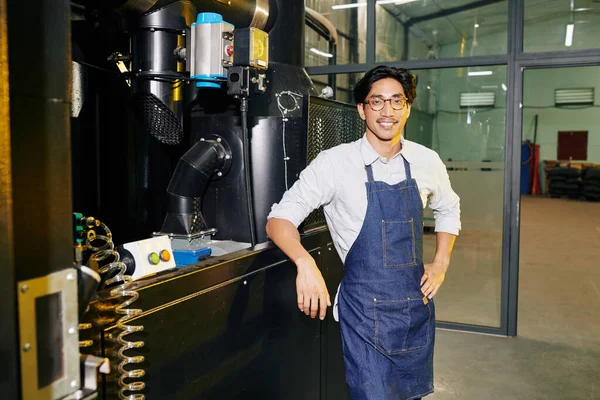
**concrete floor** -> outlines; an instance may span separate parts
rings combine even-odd
[[[433,400],[462,399],[600,399],[600,203],[524,197],[521,210],[521,236],[518,338],[507,338],[438,330],[435,355],[436,393],[426,398]],[[446,302],[439,302],[438,309],[453,307],[450,296]],[[473,279],[461,287],[468,294],[472,289]],[[460,266],[453,260],[453,267],[460,271],[470,267]],[[454,308],[466,312],[473,310],[457,304]],[[456,288],[447,288],[449,292],[461,290]],[[488,276],[481,281],[490,281]]]

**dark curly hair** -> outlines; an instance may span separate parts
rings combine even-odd
[[[407,69],[384,66],[378,66],[366,72],[356,85],[354,91],[354,99],[357,105],[363,103],[368,95],[374,83],[382,79],[389,78],[395,79],[402,85],[408,104],[412,104],[416,96],[416,90],[417,82],[415,77]]]

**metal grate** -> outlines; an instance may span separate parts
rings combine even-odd
[[[137,92],[132,95],[136,115],[146,131],[161,142],[168,145],[176,145],[180,143],[183,138],[183,131],[180,122],[172,111],[157,97],[151,93],[141,92]]]
[[[320,152],[334,147],[341,144],[351,142],[360,139],[365,131],[365,123],[360,118],[356,109],[356,106],[331,100],[310,96],[308,103],[308,125],[307,148],[307,164],[314,160]],[[311,213],[304,222],[305,230],[313,229],[321,226],[325,224],[325,218],[321,207]]]

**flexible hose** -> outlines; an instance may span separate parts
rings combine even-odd
[[[240,101],[241,119],[243,141],[244,161],[245,180],[249,228],[250,228],[251,245],[255,246],[257,241],[256,236],[255,223],[251,179],[250,148],[249,141],[249,133],[247,124],[248,100],[246,97],[242,97]]]
[[[115,251],[110,230],[103,222],[98,225],[105,231],[105,235],[96,235],[88,239],[86,244],[94,253],[90,259],[98,263],[111,257],[113,261],[102,267],[97,271],[102,275],[117,272],[114,276],[105,281],[106,287],[118,282],[118,286],[111,289],[110,296],[128,299],[116,306],[115,312],[123,316],[116,322],[117,328],[121,330],[117,338],[120,347],[117,354],[121,361],[117,368],[120,375],[118,382],[120,387],[119,394],[119,400],[144,400],[146,396],[139,392],[145,388],[145,383],[140,381],[125,382],[126,379],[133,380],[141,378],[145,375],[145,370],[140,368],[128,370],[124,367],[130,364],[138,364],[144,362],[144,357],[140,355],[131,357],[124,354],[127,350],[144,346],[144,341],[129,341],[124,338],[129,334],[144,330],[143,325],[129,325],[125,323],[143,312],[139,309],[127,308],[138,299],[139,295],[136,291],[129,289],[130,276],[125,273],[127,268],[125,264],[121,262],[119,253]],[[106,242],[101,246],[95,247],[91,243],[96,240],[100,240]]]

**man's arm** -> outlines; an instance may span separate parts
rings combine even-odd
[[[425,272],[421,281],[421,289],[424,295],[431,299],[436,295],[444,280],[446,272],[449,266],[452,251],[456,237],[456,235],[445,232],[436,232],[436,251],[433,263],[425,265]]]
[[[283,219],[273,218],[268,221],[266,228],[268,235],[271,239],[294,263],[297,267],[298,273],[296,282],[297,292],[297,300],[299,309],[313,318],[315,318],[320,304],[319,318],[323,320],[326,315],[327,306],[331,306],[331,300],[324,280],[321,273],[312,257],[301,244],[298,230],[290,221]]]
[[[331,306],[330,298],[323,277],[314,260],[301,244],[300,237],[297,227],[316,208],[331,201],[335,191],[335,178],[332,173],[333,169],[330,161],[326,154],[321,153],[300,175],[298,180],[284,195],[280,203],[274,205],[268,219],[266,229],[269,237],[291,260],[297,267],[298,272],[296,284],[298,303],[299,309],[314,318],[316,317],[318,310],[320,319],[325,319],[327,306]]]
[[[430,206],[434,210],[436,237],[436,251],[433,262],[424,266],[425,271],[421,281],[421,289],[424,295],[431,299],[435,296],[445,279],[445,275],[449,266],[452,252],[455,241],[461,227],[460,218],[460,200],[457,194],[452,190],[448,174],[445,165],[437,156],[436,165],[437,184],[432,194]]]

